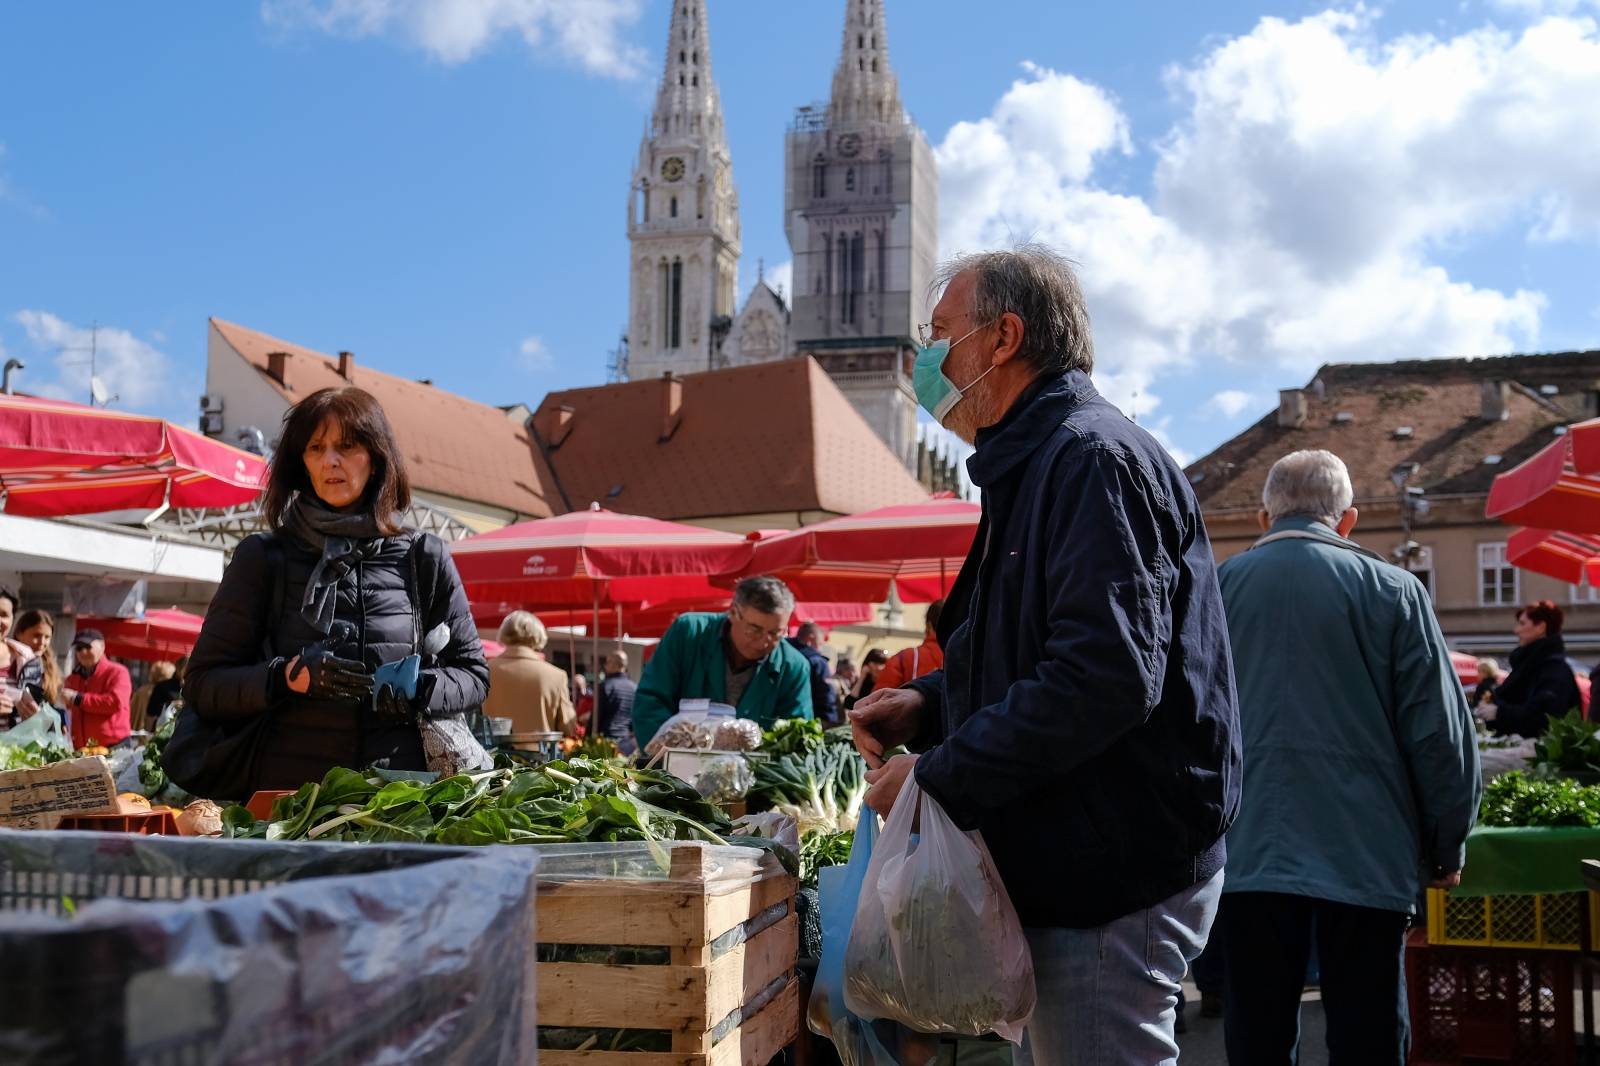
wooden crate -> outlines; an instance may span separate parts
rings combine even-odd
[[[664,882],[580,881],[540,885],[538,900],[538,943],[667,948],[667,965],[612,965],[542,961],[538,966],[538,1021],[541,1028],[590,1028],[670,1031],[671,1052],[539,1051],[544,1066],[764,1066],[798,1036],[801,1007],[794,967],[798,951],[798,921],[794,905],[796,880],[779,870],[728,889],[716,882],[716,864],[703,844],[671,844],[671,877]],[[782,917],[739,944],[719,951],[715,942],[781,905]],[[723,1023],[752,1007],[735,1027]]]

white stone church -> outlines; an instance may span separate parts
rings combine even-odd
[[[910,468],[917,460],[917,405],[910,383],[917,325],[929,317],[928,292],[937,259],[937,171],[928,141],[905,113],[889,58],[883,0],[847,0],[842,48],[828,104],[801,107],[786,135],[785,225],[793,256],[793,307],[761,278],[739,309],[736,284],[740,245],[739,207],[718,89],[713,77],[706,0],[674,0],[664,72],[649,130],[642,141],[629,200],[630,296],[625,376],[637,380],[810,355],[817,359],[872,428]]]

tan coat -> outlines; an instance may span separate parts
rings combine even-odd
[[[576,717],[570,696],[569,679],[565,671],[539,658],[532,649],[522,646],[509,646],[501,656],[489,661],[490,679],[488,697],[483,706],[485,716],[511,718],[514,732],[560,732],[568,736],[576,736]]]

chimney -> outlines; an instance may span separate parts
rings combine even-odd
[[[662,416],[659,442],[669,441],[680,426],[683,415],[683,383],[670,370],[665,372],[662,381]]]
[[[1280,405],[1277,422],[1281,428],[1301,428],[1305,425],[1308,415],[1308,402],[1304,390],[1297,389],[1280,390]]]
[[[559,447],[574,429],[575,407],[564,403],[558,407],[546,410],[542,409],[532,417],[533,429],[549,449],[554,449]]]
[[[348,382],[353,382],[353,375],[355,360],[353,353],[341,350],[338,354],[338,375]]]
[[[289,385],[287,379],[287,361],[290,354],[282,351],[268,352],[267,361],[267,373],[281,385],[288,389]]]
[[[1506,421],[1510,415],[1510,404],[1511,384],[1505,381],[1485,381],[1480,384],[1481,403],[1480,420],[1486,422]]]

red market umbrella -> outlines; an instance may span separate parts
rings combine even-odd
[[[151,662],[172,661],[190,654],[198,637],[204,620],[201,616],[175,609],[147,611],[144,617],[128,619],[81,616],[76,620],[77,630],[96,629],[105,636],[107,653],[116,658]]]
[[[1477,658],[1466,653],[1451,651],[1450,656],[1452,666],[1460,683],[1466,688],[1475,688],[1478,683],[1477,668]]]
[[[169,507],[197,509],[222,508],[247,503],[258,497],[265,479],[265,459],[157,418],[32,397],[0,396],[0,487],[6,514],[48,517],[126,510],[157,510]]]
[[[1582,584],[1587,575],[1590,585],[1600,585],[1600,537],[1549,529],[1523,528],[1511,532],[1507,544],[1507,560],[1514,566],[1546,575],[1571,584]]]
[[[617,639],[623,636],[646,639],[659,638],[682,613],[698,611],[722,612],[728,608],[729,596],[725,591],[721,597],[704,601],[659,604],[619,605],[600,613],[598,635],[607,639]],[[797,603],[789,628],[792,636],[804,622],[813,621],[826,628],[872,621],[875,613],[874,605],[865,603],[803,603]],[[538,610],[534,612],[548,628],[587,628],[594,623],[591,611],[561,610]],[[520,609],[513,605],[498,605],[482,611],[474,605],[474,618],[481,627],[489,628],[497,626],[511,610]]]
[[[612,613],[616,607],[653,601],[702,600],[722,595],[710,582],[709,575],[737,567],[750,553],[744,538],[715,530],[606,511],[595,504],[589,510],[521,524],[452,543],[451,552],[475,612],[507,605],[530,610],[587,610],[592,659],[598,664],[601,612]]]
[[[746,541],[734,534],[602,510],[596,506],[589,510],[525,523],[455,542],[450,549],[472,603],[514,605],[527,610],[605,608],[620,604],[710,599],[725,595],[709,583],[709,575],[739,566],[751,551]]]
[[[1560,530],[1578,533],[1600,533],[1600,475],[1600,434],[1600,419],[1573,426],[1564,435],[1515,468],[1494,478],[1486,506],[1486,516],[1512,524],[1547,530]]]
[[[718,575],[718,583],[731,586],[742,576],[768,573],[783,579],[800,599],[830,602],[883,602],[895,588],[903,602],[928,602],[946,595],[957,575],[975,536],[981,510],[978,504],[946,496],[915,504],[895,505],[833,519],[786,533],[756,536],[749,561],[740,569]]]

